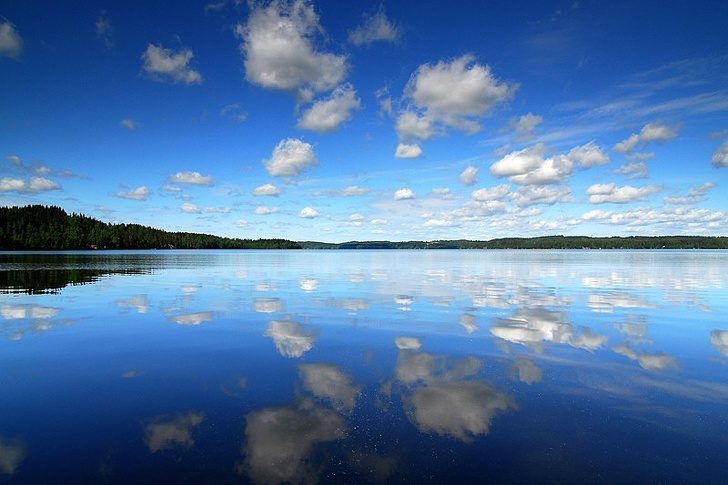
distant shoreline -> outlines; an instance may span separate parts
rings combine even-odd
[[[385,249],[427,250],[460,249],[507,249],[622,250],[637,249],[660,250],[728,249],[728,236],[685,236],[677,235],[655,236],[621,236],[603,237],[555,235],[551,236],[498,238],[487,240],[382,241],[351,241],[339,243],[328,243],[313,241],[295,241],[284,239],[246,239],[222,237],[206,234],[166,231],[136,224],[110,224],[79,214],[68,214],[60,207],[35,205],[22,207],[0,207],[0,251],[146,250],[239,249],[380,250]]]

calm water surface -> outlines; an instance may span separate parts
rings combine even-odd
[[[724,483],[728,474],[728,252],[472,251],[158,251],[39,254],[0,254],[0,483],[306,482],[453,481],[530,482],[676,482]]]

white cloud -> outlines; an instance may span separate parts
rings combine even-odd
[[[307,331],[298,324],[293,322],[285,321],[271,321],[268,326],[264,336],[271,337],[278,351],[282,356],[290,358],[297,358],[301,356],[312,349],[316,338],[315,334]]]
[[[140,186],[133,189],[125,191],[123,190],[118,191],[116,195],[117,197],[127,199],[141,201],[147,200],[151,193],[151,192],[147,186]]]
[[[190,412],[166,421],[157,421],[146,426],[145,429],[145,441],[150,452],[155,453],[159,451],[175,447],[191,448],[195,443],[191,435],[192,430],[200,425],[205,418],[203,413]]]
[[[349,32],[348,36],[349,42],[357,46],[368,45],[378,41],[391,42],[396,42],[400,35],[399,29],[388,19],[383,8],[380,8],[374,15],[364,13],[363,23]]]
[[[568,187],[562,186],[553,187],[541,186],[525,186],[519,188],[512,196],[513,202],[519,206],[528,206],[537,204],[552,205],[558,202],[562,202],[571,200],[571,191]]]
[[[110,49],[114,46],[113,37],[114,29],[111,20],[105,11],[102,11],[95,21],[95,26],[96,34],[97,38],[104,42],[105,46]]]
[[[459,178],[461,183],[467,186],[473,185],[477,183],[477,178],[479,169],[473,166],[468,166],[460,173]]]
[[[169,177],[169,181],[175,183],[197,185],[203,185],[208,186],[213,183],[213,178],[210,176],[205,176],[195,171],[187,171],[185,172],[179,172]]]
[[[335,366],[330,364],[301,364],[299,367],[299,373],[303,382],[303,387],[312,393],[318,398],[330,401],[335,410],[341,412],[351,412],[361,392],[361,388],[355,385],[352,381],[351,377],[343,372]]]
[[[420,146],[416,144],[405,144],[401,143],[397,145],[395,152],[395,157],[403,159],[412,158],[416,158],[422,155],[422,150]]]
[[[155,45],[149,44],[141,57],[143,64],[142,69],[153,79],[160,81],[170,81],[189,85],[194,84],[200,84],[204,81],[202,75],[197,71],[188,66],[194,55],[190,49],[181,49],[175,52],[170,49]]]
[[[724,141],[712,156],[712,165],[716,167],[728,167],[728,141]]]
[[[646,370],[657,372],[672,369],[677,369],[679,366],[677,359],[674,357],[664,353],[655,353],[639,352],[630,347],[629,343],[625,342],[614,347],[613,351],[618,354],[624,355],[631,360],[637,361],[640,366]]]
[[[625,154],[631,152],[636,146],[645,144],[654,141],[665,142],[675,138],[679,132],[679,127],[673,127],[660,123],[651,123],[645,125],[641,130],[639,134],[633,134],[624,140],[614,145],[614,150],[620,153]]]
[[[728,330],[720,331],[722,330],[712,330],[710,333],[710,343],[721,353],[728,358]]]
[[[13,475],[17,470],[21,462],[25,459],[26,453],[25,447],[20,441],[6,441],[0,437],[0,473],[9,475]]]
[[[261,206],[257,206],[254,211],[255,214],[260,215],[266,215],[273,214],[278,212],[278,208],[276,207]]]
[[[615,172],[616,173],[624,175],[630,179],[636,179],[647,178],[649,174],[649,170],[647,165],[643,162],[630,162],[632,163],[625,164],[619,167]]]
[[[181,210],[186,213],[199,213],[201,212],[197,205],[190,203],[185,203],[180,206]]]
[[[196,326],[201,324],[205,322],[213,320],[214,316],[212,312],[207,311],[205,312],[200,312],[178,315],[170,317],[169,320],[174,323],[179,325],[192,326]]]
[[[573,161],[577,162],[581,167],[586,168],[604,164],[608,162],[609,158],[602,148],[595,143],[595,141],[590,141],[584,145],[571,149],[566,156]]]
[[[265,184],[255,188],[252,193],[256,196],[274,196],[276,197],[281,194],[281,189],[273,184]]]
[[[232,209],[229,207],[205,207],[203,210],[204,213],[211,214],[226,214],[230,213]]]
[[[411,189],[407,188],[403,188],[396,190],[394,194],[394,200],[406,200],[413,199],[415,198],[415,194]]]
[[[138,126],[137,122],[132,119],[122,119],[119,124],[131,131],[137,130]]]
[[[259,5],[253,7],[246,24],[237,24],[235,32],[242,39],[241,50],[244,56],[244,63],[247,81],[267,88],[297,92],[299,99],[309,100],[314,93],[327,91],[340,84],[344,77],[347,69],[345,57],[329,53],[318,52],[314,45],[314,36],[323,31],[312,5],[302,0],[295,0],[291,2],[272,2],[266,7]]]
[[[486,189],[484,188],[478,189],[472,192],[472,198],[477,201],[491,201],[500,199],[509,193],[510,189],[508,185],[503,184]]]
[[[352,196],[357,196],[364,195],[370,192],[369,188],[352,185],[353,186],[348,186],[338,192],[339,195],[347,197]]]
[[[304,170],[316,164],[316,159],[312,145],[309,144],[299,139],[289,138],[280,141],[276,146],[273,151],[270,159],[264,160],[263,162],[270,176],[294,176],[298,175]]]
[[[363,215],[359,213],[352,213],[348,218],[346,224],[352,226],[357,226],[355,227],[361,226],[364,220],[365,219]]]
[[[428,228],[433,228],[450,227],[456,224],[452,219],[428,219],[423,223],[423,227]]]
[[[360,100],[356,97],[356,92],[351,85],[344,85],[334,90],[328,98],[317,101],[307,110],[303,114],[297,124],[298,128],[305,129],[321,133],[326,133],[334,131],[343,123],[351,118],[353,111],[361,107]]]
[[[686,196],[667,196],[662,199],[667,203],[672,204],[683,205],[694,204],[703,201],[709,191],[715,187],[714,182],[706,182],[706,183],[690,188]]]
[[[376,226],[387,225],[388,223],[389,222],[385,219],[377,218],[376,219],[372,219],[370,222],[370,224]]]
[[[642,200],[651,195],[660,191],[660,187],[656,186],[633,187],[628,185],[626,186],[618,187],[613,183],[607,184],[595,184],[590,186],[587,190],[587,194],[591,203],[595,204],[608,203],[627,203]]]
[[[450,188],[444,187],[439,187],[437,188],[433,188],[432,190],[432,194],[444,200],[449,200],[453,199]]]
[[[512,119],[510,124],[511,128],[515,131],[516,135],[519,140],[528,140],[533,138],[535,128],[544,121],[540,115],[535,115],[530,112],[525,115]]]
[[[0,56],[15,58],[19,57],[23,49],[23,41],[12,23],[8,21],[0,22]]]
[[[244,228],[247,227],[248,223],[246,220],[242,219],[237,219],[234,224],[238,227],[240,228]]]
[[[416,337],[405,337],[399,336],[394,338],[394,342],[396,346],[400,350],[417,350],[421,348],[422,344],[421,339]]]
[[[299,217],[304,218],[314,218],[318,216],[319,212],[315,209],[311,207],[307,206],[302,209],[301,210],[298,214]]]
[[[690,207],[673,207],[664,207],[658,210],[654,209],[640,208],[623,212],[592,210],[582,215],[582,219],[591,220],[610,225],[622,225],[637,230],[647,230],[651,227],[657,226],[663,234],[667,232],[672,233],[682,232],[688,229],[691,234],[709,231],[722,235],[728,228],[728,213],[721,211],[715,211]]]
[[[498,177],[507,176],[512,182],[522,185],[542,185],[562,182],[573,173],[573,163],[569,157],[564,155],[559,155],[549,158],[544,158],[545,146],[540,143],[531,147],[509,153],[500,160],[492,164],[490,168],[491,173]]]
[[[9,177],[0,178],[0,192],[34,193],[55,190],[60,190],[61,186],[55,182],[43,177],[32,177],[27,180]]]

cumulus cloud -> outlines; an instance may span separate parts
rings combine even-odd
[[[133,189],[127,190],[121,190],[116,193],[116,197],[127,199],[141,201],[147,200],[151,193],[151,192],[147,186],[140,186]]]
[[[644,162],[638,161],[640,162],[633,162],[625,164],[619,167],[615,172],[616,173],[621,174],[625,176],[629,179],[640,179],[647,178],[649,174],[649,170],[647,166]]]
[[[416,350],[420,349],[422,344],[420,338],[414,337],[407,337],[399,336],[394,338],[394,342],[396,346],[399,350]]]
[[[271,158],[263,161],[264,165],[271,176],[281,177],[294,176],[298,175],[306,169],[316,164],[316,159],[312,145],[309,144],[299,139],[289,138],[280,141],[273,150]]]
[[[254,483],[294,483],[317,482],[317,467],[310,463],[310,456],[317,444],[343,439],[346,435],[346,423],[338,413],[321,407],[300,405],[274,408],[267,408],[252,412],[247,416],[245,433],[246,443],[243,452],[245,459],[238,472],[247,472]]]
[[[525,186],[520,188],[512,194],[512,199],[515,204],[522,207],[539,204],[548,205],[552,205],[558,202],[562,202],[571,200],[571,191],[568,187],[564,186],[551,187],[547,186]]]
[[[196,185],[202,185],[207,186],[212,185],[213,181],[213,177],[203,175],[198,172],[194,171],[188,171],[184,172],[179,172],[169,177],[169,181],[174,183]]]
[[[395,157],[401,159],[416,158],[422,155],[422,151],[421,147],[417,144],[407,144],[401,143],[397,145],[395,152]]]
[[[710,343],[722,354],[728,358],[728,331],[724,330],[712,330],[710,333]]]
[[[106,12],[102,11],[95,21],[95,29],[97,38],[103,42],[107,48],[111,49],[114,45],[113,39],[114,29],[111,20]]]
[[[242,41],[241,48],[244,58],[246,78],[249,82],[267,88],[295,92],[299,99],[309,101],[315,93],[330,90],[339,85],[345,76],[347,68],[346,57],[328,53],[320,52],[315,48],[314,41],[315,36],[322,31],[318,16],[309,2],[302,0],[295,0],[291,2],[271,2],[268,6],[258,5],[253,7],[247,23],[237,25],[235,31]]]
[[[260,215],[268,215],[273,214],[278,212],[278,208],[276,207],[261,206],[257,206],[254,211],[255,214]]]
[[[21,55],[23,48],[23,41],[12,23],[8,21],[0,22],[0,56],[15,58],[19,57]]]
[[[244,228],[247,227],[248,223],[248,221],[243,219],[237,219],[234,224],[238,227],[240,228]]]
[[[567,157],[571,160],[577,162],[582,168],[588,168],[607,163],[609,159],[608,155],[604,152],[602,148],[595,143],[595,141],[590,141],[587,144],[573,148],[568,152]]]
[[[728,167],[728,141],[724,141],[712,156],[712,165],[716,167]]]
[[[542,143],[531,147],[509,153],[500,160],[492,164],[490,170],[493,175],[499,177],[508,177],[510,181],[522,185],[545,185],[563,182],[573,173],[573,160],[567,155],[557,155],[547,158],[543,157],[546,149]]]
[[[453,196],[449,187],[438,187],[432,189],[432,194],[444,200],[449,200],[453,199]]]
[[[278,351],[282,356],[290,358],[297,358],[301,356],[312,349],[317,336],[312,332],[305,329],[300,325],[296,323],[288,321],[271,321],[268,326],[264,336],[271,337]]]
[[[498,200],[502,198],[507,195],[510,191],[509,185],[502,184],[494,187],[477,189],[478,190],[473,191],[471,195],[474,200],[479,201],[489,201]]]
[[[358,196],[367,194],[371,191],[369,188],[352,185],[353,186],[348,186],[342,189],[337,194],[345,197]]]
[[[478,168],[472,166],[468,166],[460,173],[459,178],[460,182],[468,187],[477,183]]]
[[[298,121],[298,128],[309,130],[321,133],[326,133],[334,131],[343,123],[351,118],[354,110],[360,109],[361,105],[360,100],[356,97],[356,92],[351,85],[344,85],[334,90],[329,97],[315,102],[310,108],[306,110]]]
[[[141,57],[143,62],[142,69],[153,79],[159,81],[167,81],[189,85],[203,83],[203,76],[197,71],[191,68],[190,63],[194,55],[190,49],[181,49],[177,52],[159,45],[149,44]]]
[[[645,125],[639,133],[634,133],[622,141],[614,145],[614,150],[620,153],[625,154],[629,153],[636,147],[654,141],[665,142],[675,138],[679,132],[679,128],[661,123],[651,123]]]
[[[16,472],[19,466],[25,458],[26,454],[25,446],[19,441],[14,440],[10,441],[7,441],[0,437],[0,473],[12,475]]]
[[[679,368],[679,364],[676,358],[664,353],[650,353],[638,351],[632,348],[627,341],[614,347],[613,351],[618,354],[623,355],[629,359],[637,362],[643,369],[655,372]]]
[[[130,131],[135,131],[138,127],[138,126],[137,122],[132,119],[122,119],[119,123]]]
[[[158,420],[145,426],[145,442],[150,452],[155,453],[159,451],[176,447],[190,448],[194,445],[194,441],[192,437],[192,431],[200,425],[205,420],[205,414],[198,412],[188,412],[188,413],[178,416],[170,420]]]
[[[386,42],[396,42],[399,38],[400,34],[399,30],[387,17],[383,7],[382,7],[374,14],[364,14],[362,24],[349,32],[348,36],[349,42],[357,46],[369,45],[375,42],[381,41]]]
[[[319,212],[314,208],[308,206],[306,207],[305,207],[299,211],[298,216],[302,218],[314,218],[318,216]]]
[[[656,186],[633,187],[628,185],[626,186],[618,187],[612,182],[607,184],[595,184],[590,186],[587,190],[587,195],[589,195],[589,201],[594,204],[609,203],[628,203],[643,200],[649,196],[660,191],[660,187]]]
[[[512,119],[510,125],[515,132],[518,139],[524,141],[533,138],[535,128],[544,121],[540,115],[535,115],[530,112],[525,115]]]
[[[715,187],[714,182],[707,182],[697,186],[693,187],[689,189],[687,195],[683,196],[667,196],[663,198],[666,203],[680,205],[685,205],[694,204],[705,200],[707,193]]]
[[[180,207],[181,210],[186,213],[200,213],[201,211],[197,205],[196,204],[188,203],[183,203]]]
[[[365,219],[363,215],[359,213],[352,213],[348,218],[346,222],[347,225],[352,226],[358,227],[362,225],[364,220]]]
[[[208,321],[212,321],[214,317],[213,312],[208,311],[204,312],[200,312],[185,314],[178,315],[169,317],[169,320],[174,323],[179,325],[192,326],[196,326]]]
[[[327,364],[303,364],[299,366],[299,373],[303,382],[303,387],[319,398],[330,402],[334,409],[340,412],[351,412],[361,392],[361,388],[353,383],[352,378],[333,365]]]
[[[272,196],[276,197],[281,194],[281,189],[275,185],[268,183],[270,184],[265,184],[257,187],[252,191],[253,195],[258,196]]]
[[[413,199],[415,198],[415,194],[411,189],[407,188],[403,188],[396,190],[394,193],[394,200],[406,200]]]

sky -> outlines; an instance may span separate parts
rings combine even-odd
[[[44,2],[30,0],[0,4],[0,205],[53,204],[109,222],[137,223],[162,228],[246,238],[275,237],[317,241],[475,239],[547,235],[728,235],[728,9],[723,1],[606,2],[590,1],[339,2],[335,1],[247,2],[228,0],[201,2]]]

